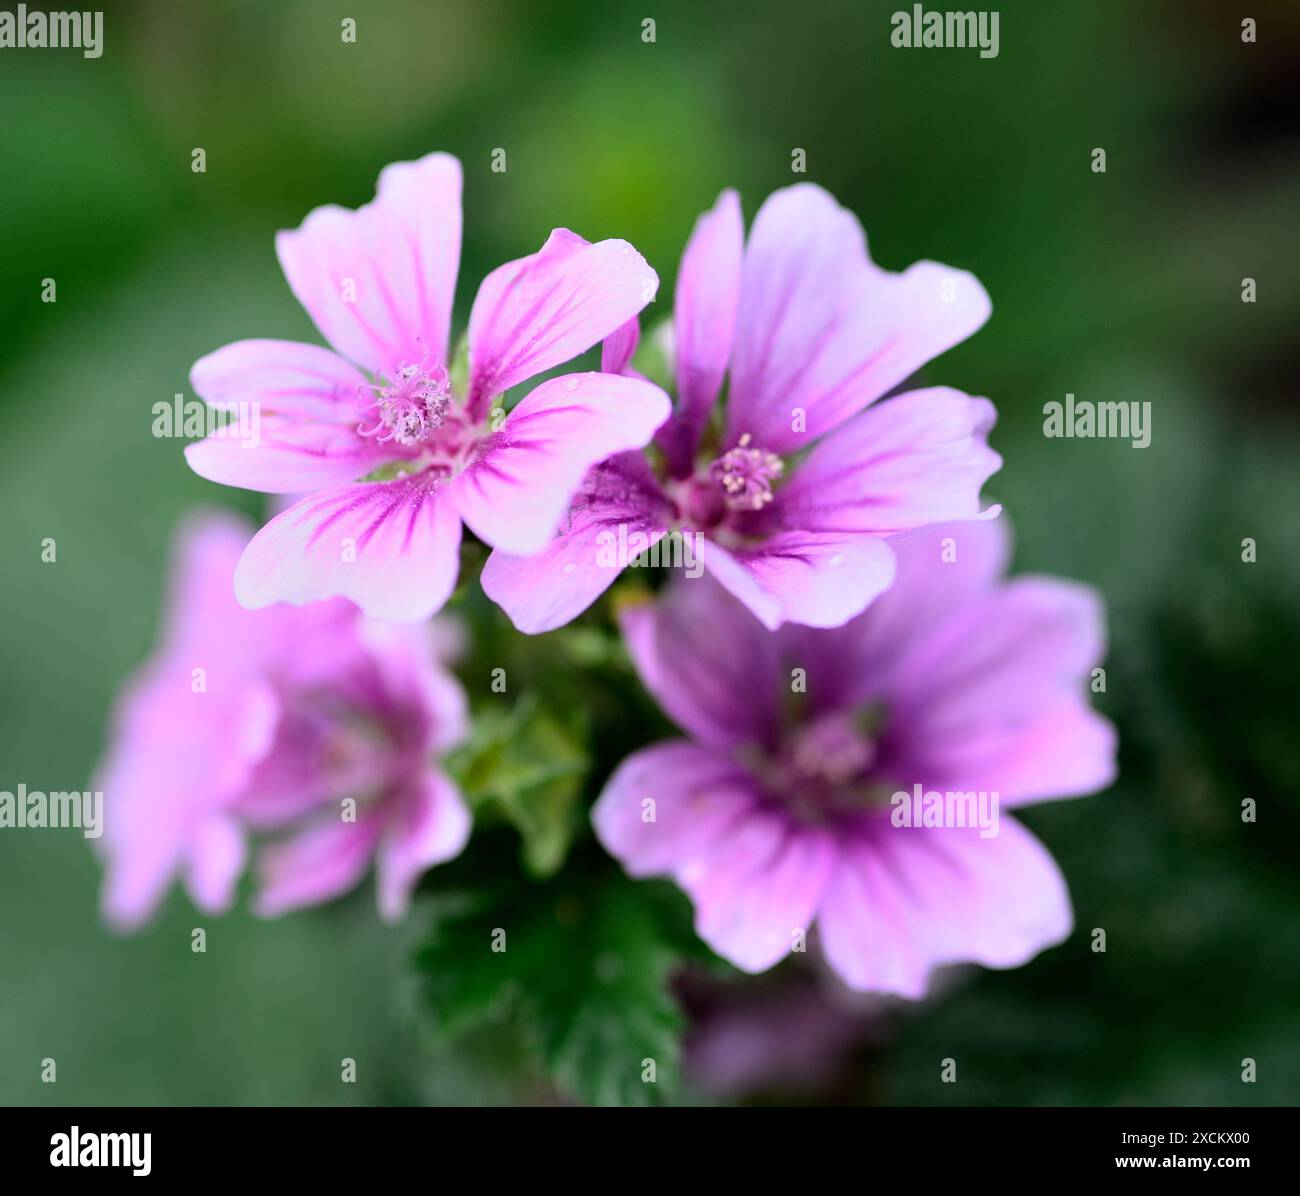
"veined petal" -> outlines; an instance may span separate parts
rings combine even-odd
[[[650,382],[608,374],[572,374],[541,383],[512,410],[500,430],[486,439],[469,465],[452,481],[447,494],[471,529],[488,544],[517,556],[541,551],[553,537],[588,469],[608,457],[646,445],[671,408],[667,396]]]
[[[696,933],[718,953],[747,973],[765,971],[785,957],[810,928],[839,855],[829,832],[822,828],[802,826],[776,812],[755,808],[718,835],[708,858],[691,867],[679,869],[677,879],[696,906]]]
[[[640,327],[638,317],[634,317],[603,339],[600,372],[618,374],[626,372],[636,352],[640,339]]]
[[[718,395],[731,352],[739,298],[744,232],[739,197],[735,191],[725,190],[713,208],[699,218],[684,252],[675,291],[674,324],[678,394],[673,421],[660,438],[674,476],[688,476],[699,439]]]
[[[323,335],[338,352],[367,370],[391,370],[404,363],[420,363],[427,354],[445,364],[453,299],[461,248],[461,167],[455,157],[436,152],[414,162],[390,164],[380,175],[375,199],[353,212],[333,204],[314,209],[297,230],[283,231],[276,238],[277,253],[289,285]]]
[[[1017,967],[1069,935],[1073,920],[1064,879],[1048,851],[1012,818],[1003,817],[996,837],[982,838],[976,829],[932,828],[896,828],[882,817],[854,843],[843,846],[841,861],[826,892],[818,919],[820,941],[831,966],[853,990],[892,993],[915,1000],[925,995],[932,970],[941,965],[972,961],[994,969]]]
[[[728,409],[728,444],[734,444],[745,432],[769,451],[789,452],[816,440],[874,401],[935,356],[968,337],[983,324],[992,310],[986,292],[969,273],[930,262],[919,262],[900,275],[883,270],[871,263],[858,220],[814,184],[799,184],[773,193],[757,214],[745,252]]]
[[[775,534],[754,548],[730,551],[707,539],[700,549],[707,569],[771,631],[788,621],[818,627],[837,627],[855,616],[892,583],[896,564],[887,542],[866,534],[787,531]]]
[[[884,536],[943,521],[975,517],[981,513],[980,494],[984,482],[1001,466],[1001,457],[987,445],[987,435],[996,417],[991,402],[942,386],[897,396],[862,413],[817,444],[772,503],[772,516],[787,527],[830,532],[867,532]]]
[[[728,750],[747,743],[773,747],[778,737],[782,696],[788,689],[788,674],[782,674],[778,641],[716,580],[708,575],[697,578],[677,576],[657,601],[623,609],[619,621],[626,645],[642,682],[669,716],[698,743],[719,750]]]
[[[526,634],[539,634],[564,625],[588,608],[611,584],[639,552],[662,541],[674,513],[640,452],[631,452],[612,457],[589,472],[556,536],[539,552],[529,556],[511,556],[497,549],[489,557],[479,578],[486,594],[505,610],[515,627]]]
[[[592,811],[597,838],[631,876],[671,875],[696,905],[696,932],[717,952],[745,971],[758,972],[770,967],[791,950],[797,934],[809,929],[835,862],[835,848],[824,829],[802,827],[766,805],[753,777],[727,758],[680,739],[655,745],[632,755],[614,772]]]
[[[624,240],[606,240],[592,245],[568,230],[556,229],[539,252],[501,266],[485,278],[473,305],[469,326],[470,365],[469,408],[472,416],[483,416],[492,397],[537,374],[568,361],[619,329],[655,297],[659,280],[644,258]]]
[[[987,759],[976,761],[968,776],[988,776],[994,769],[1000,798],[1009,808],[1046,799],[1073,797],[1096,793],[1111,786],[1117,774],[1118,737],[1115,726],[1091,707],[1082,693],[1058,699],[1024,727],[1015,745],[1004,745],[995,764]]]
[[[444,604],[454,589],[459,566],[460,520],[439,479],[429,471],[388,482],[356,484],[331,488],[300,501],[262,527],[245,549],[235,573],[235,594],[244,607],[257,608],[277,602],[300,604],[334,596],[348,597],[371,616],[411,621],[427,618]]]
[[[992,591],[1005,570],[1010,553],[1006,516],[993,520],[970,520],[952,524],[935,524],[887,541],[898,562],[894,583],[861,614],[839,628],[813,629],[788,623],[779,633],[790,659],[805,669],[808,702],[815,712],[856,708],[886,693],[894,667],[947,616]]]
[[[720,834],[754,808],[759,799],[752,777],[729,759],[684,740],[671,740],[648,747],[627,758],[610,778],[592,810],[592,824],[602,845],[634,877],[674,874],[705,858]]]
[[[186,459],[197,474],[212,481],[270,493],[301,493],[355,479],[402,455],[358,434],[359,395],[367,391],[366,377],[338,355],[320,346],[275,340],[249,340],[232,343],[198,360],[190,374],[194,391],[217,409],[230,411],[239,422],[185,448]]]
[[[1088,587],[1051,578],[1023,576],[954,612],[914,643],[895,668],[889,682],[890,730],[882,746],[883,764],[904,788],[917,783],[945,790],[998,792],[1002,801],[1014,803],[1092,792],[1110,783],[1115,771],[1115,734],[1109,723],[1091,710],[1084,699],[1089,671],[1104,658],[1104,615],[1100,597]]]

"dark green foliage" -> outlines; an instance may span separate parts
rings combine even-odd
[[[558,876],[545,882],[528,881],[500,860],[492,867],[492,843],[477,846],[463,865],[447,870],[469,877],[470,889],[456,891],[454,876],[444,876],[432,895],[432,926],[415,959],[418,998],[425,1021],[442,1041],[508,1021],[534,1063],[563,1094],[600,1105],[656,1104],[670,1097],[679,1080],[679,1047],[684,1018],[667,984],[673,967],[701,950],[691,942],[682,897],[664,885],[632,883],[604,860],[575,861]]]

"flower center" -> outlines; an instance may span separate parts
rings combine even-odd
[[[363,410],[377,420],[373,427],[357,426],[361,435],[375,437],[380,444],[392,442],[408,447],[426,442],[447,420],[451,407],[451,389],[448,371],[441,365],[402,363],[390,378],[382,372],[376,372],[377,383],[371,387],[375,396],[366,395]]]
[[[787,731],[778,752],[762,760],[746,762],[763,778],[771,795],[797,818],[812,825],[822,825],[846,818],[855,819],[887,804],[890,789],[878,770],[881,762],[878,734],[883,724],[880,709],[828,712]]]
[[[784,462],[775,454],[751,445],[751,435],[747,433],[742,435],[737,445],[713,461],[709,467],[709,475],[720,489],[727,508],[738,511],[758,511],[774,499],[772,483],[783,474]]]
[[[876,760],[876,748],[873,740],[850,715],[828,714],[816,719],[798,730],[787,748],[789,765],[795,774],[809,780],[828,782],[833,785],[846,785],[862,778]]]

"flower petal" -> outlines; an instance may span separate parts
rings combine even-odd
[[[355,484],[324,490],[297,503],[262,527],[245,549],[235,573],[235,595],[245,607],[256,608],[279,602],[300,604],[334,596],[348,597],[371,616],[411,621],[427,618],[444,604],[454,589],[459,566],[460,520],[439,481],[428,471],[389,482]]]
[[[404,363],[420,363],[426,354],[440,362],[446,362],[451,312],[461,247],[461,167],[455,157],[436,152],[414,162],[390,164],[380,175],[375,200],[353,212],[332,204],[313,210],[297,230],[280,232],[276,239],[277,252],[288,283],[323,335],[338,352],[365,369],[390,371]]]
[[[660,438],[672,473],[678,477],[689,476],[700,437],[719,392],[732,347],[739,296],[744,233],[739,197],[734,190],[724,190],[713,209],[699,217],[683,255],[675,291],[674,324],[678,392],[675,416]]]
[[[373,620],[359,620],[356,634],[382,673],[385,691],[412,711],[419,711],[427,726],[410,719],[408,729],[413,739],[418,735],[429,751],[442,756],[468,738],[470,726],[468,700],[463,686],[439,661],[439,638],[452,629],[450,625],[396,623]]]
[[[884,816],[843,849],[840,863],[823,899],[818,920],[821,945],[831,966],[853,990],[892,993],[915,1000],[925,995],[931,972],[938,966],[970,961],[992,968],[1017,967],[1069,935],[1073,920],[1064,879],[1048,851],[1013,819],[1002,817],[997,836],[982,839],[976,829],[894,828]]]
[[[592,824],[602,845],[634,877],[668,875],[706,856],[712,844],[729,825],[751,811],[758,799],[753,780],[738,766],[722,756],[682,739],[659,743],[631,755],[614,771],[592,810]]]
[[[858,707],[887,692],[892,671],[899,661],[941,621],[963,605],[991,592],[1006,567],[1010,549],[1005,516],[994,520],[973,520],[950,524],[938,524],[888,540],[898,562],[894,583],[859,616],[835,629],[808,628],[792,624],[782,627],[779,635],[790,661],[805,669],[808,702],[815,713]]]
[[[235,887],[244,866],[246,851],[243,833],[233,819],[218,814],[202,821],[195,829],[189,848],[189,867],[187,877],[187,887],[196,905],[206,913],[222,912],[233,903]]]
[[[254,434],[245,439],[233,433],[238,424],[185,447],[185,457],[196,473],[212,481],[270,493],[296,494],[356,479],[400,455],[358,434],[359,409],[358,393],[367,391],[365,376],[336,354],[318,346],[273,340],[249,340],[232,343],[197,361],[191,372],[191,386],[206,401],[219,409],[254,412],[249,422]]]
[[[832,870],[835,852],[828,835],[818,828],[804,828],[766,808],[753,777],[726,758],[682,740],[658,744],[629,756],[611,777],[592,811],[593,826],[603,846],[635,877],[671,874],[696,904],[696,931],[713,949],[746,971],[757,972],[771,966],[791,950],[795,933],[808,930]]]
[[[452,481],[447,494],[471,529],[488,544],[517,556],[541,551],[555,533],[587,471],[608,456],[645,446],[668,414],[671,402],[657,386],[641,380],[602,373],[586,373],[554,378],[536,387],[511,412],[502,427],[481,445],[474,460]]]
[[[263,630],[234,603],[230,574],[248,533],[242,521],[225,513],[191,516],[176,539],[167,617],[159,654],[132,679],[115,705],[109,750],[97,768],[92,790],[104,793],[104,831],[95,844],[107,864],[102,902],[104,918],[117,930],[132,930],[151,917],[176,875],[186,873],[197,900],[209,909],[230,896],[224,882],[232,863],[229,840],[209,833],[270,749],[282,710],[270,686],[249,673],[248,662],[256,656]],[[193,670],[203,669],[205,686],[195,692]]]
[[[777,640],[715,579],[707,575],[697,578],[678,576],[656,601],[623,609],[619,619],[624,641],[643,684],[672,719],[697,742],[719,751],[750,743],[774,748],[779,730],[781,697],[788,689],[788,674],[782,674]]]
[[[616,550],[621,542],[634,546],[642,536],[647,548],[661,541],[673,515],[672,505],[664,496],[640,452],[612,456],[589,472],[559,533],[539,552],[525,558],[494,550],[483,568],[480,580],[486,594],[505,610],[515,627],[526,634],[539,634],[564,625],[588,608],[615,580],[626,563]]]
[[[756,548],[730,551],[707,539],[700,549],[707,569],[771,631],[787,621],[818,627],[837,627],[858,614],[892,583],[895,568],[893,554],[886,542],[871,535],[788,531],[770,537]]]
[[[972,398],[956,390],[942,387],[916,391],[889,399],[854,418],[815,446],[771,504],[772,516],[788,527],[830,532],[865,532],[885,536],[942,521],[974,517],[980,514],[980,491],[986,479],[1001,466],[1001,457],[987,446],[987,435],[996,415],[987,399]]]
[[[366,873],[382,831],[382,821],[375,813],[361,814],[355,823],[345,822],[334,815],[264,849],[258,861],[260,884],[253,911],[260,917],[273,918],[291,910],[332,900],[353,888]]]
[[[638,317],[633,317],[602,341],[601,372],[617,374],[624,373],[635,355],[640,339],[640,327]]]
[[[1114,725],[1095,711],[1081,694],[1059,700],[1046,708],[1023,729],[1014,745],[1007,746],[996,765],[984,760],[972,764],[972,772],[983,777],[994,771],[1001,800],[1010,807],[1037,801],[1097,793],[1111,786],[1117,774],[1117,733]]]
[[[412,893],[422,874],[435,865],[457,856],[468,842],[472,820],[469,810],[456,787],[443,773],[435,772],[420,779],[411,792],[397,796],[378,854],[377,864],[378,900],[381,917],[390,922],[401,920],[407,911]]]
[[[821,828],[803,826],[778,813],[755,809],[720,835],[706,861],[677,870],[677,880],[696,905],[695,931],[713,950],[747,973],[760,973],[780,961],[809,930],[831,876],[838,854],[829,832]]]
[[[899,662],[889,683],[890,730],[882,744],[882,764],[904,789],[918,783],[935,789],[997,792],[1005,803],[1092,792],[1110,783],[1115,771],[1115,736],[1110,724],[1090,710],[1084,700],[1088,673],[1104,657],[1104,616],[1100,597],[1087,587],[1052,579],[1025,576],[959,609],[915,644]]]
[[[824,435],[898,384],[929,360],[966,338],[983,324],[992,310],[986,292],[970,274],[931,262],[920,262],[898,275],[871,264],[858,220],[819,187],[801,183],[770,195],[755,219],[744,259],[728,413],[728,444],[749,432],[757,445],[774,452],[789,452]]]
[[[173,538],[160,656],[201,661],[208,657],[214,666],[224,668],[256,660],[261,643],[261,628],[242,617],[229,581],[253,527],[243,518],[227,510],[204,509],[185,516]]]
[[[128,933],[137,929],[150,919],[164,900],[181,858],[180,845],[173,836],[161,834],[141,839],[127,850],[110,850],[106,852],[105,871],[101,895],[101,913],[106,924],[117,933]]]
[[[486,276],[474,302],[469,324],[470,374],[468,405],[472,417],[482,417],[492,397],[533,376],[568,361],[618,330],[654,298],[659,280],[642,256],[623,240],[606,240],[592,245],[568,230],[556,229],[538,253],[506,264]]]

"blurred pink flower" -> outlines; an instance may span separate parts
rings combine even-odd
[[[457,790],[434,761],[466,732],[466,702],[460,686],[434,659],[429,628],[369,621],[345,599],[249,612],[236,604],[229,581],[250,529],[234,516],[210,514],[192,520],[181,533],[161,642],[154,656],[129,683],[116,711],[110,747],[94,787],[105,794],[103,912],[118,929],[135,928],[153,914],[173,880],[180,877],[200,909],[220,912],[231,905],[251,833],[269,837],[258,862],[257,910],[267,916],[336,897],[356,885],[375,859],[380,912],[389,920],[401,917],[420,873],[458,854],[469,837],[470,815]]]
[[[679,579],[661,601],[624,611],[623,632],[641,679],[688,735],[635,752],[611,777],[592,814],[599,839],[633,876],[671,875],[695,903],[697,932],[714,950],[745,971],[761,972],[781,960],[816,921],[822,951],[835,972],[853,989],[922,997],[935,967],[969,960],[991,967],[1015,967],[1069,934],[1072,919],[1065,883],[1048,852],[1014,819],[1005,815],[989,826],[898,825],[895,792],[988,793],[1003,807],[1096,791],[1109,784],[1115,771],[1115,732],[1087,703],[1086,678],[1104,654],[1103,615],[1097,595],[1084,587],[1045,577],[999,581],[1007,555],[1002,523],[976,521],[921,530],[896,539],[899,579],[868,611],[837,630],[788,627],[770,634],[714,581]]]
[[[996,415],[990,401],[944,387],[915,390],[872,405],[916,370],[981,327],[991,312],[988,295],[971,274],[924,260],[895,275],[872,263],[858,220],[818,186],[799,184],[771,194],[754,220],[746,246],[738,195],[728,190],[698,222],[682,259],[677,282],[673,324],[677,386],[676,410],[656,435],[665,467],[656,475],[640,453],[626,453],[598,466],[588,476],[560,533],[543,552],[525,558],[498,544],[482,575],[483,587],[525,633],[558,628],[587,608],[618,575],[599,549],[621,527],[654,545],[670,530],[697,536],[702,564],[771,630],[786,622],[834,628],[859,613],[892,583],[895,566],[889,538],[936,522],[980,517],[979,489],[1002,462],[986,441]],[[638,336],[634,321],[604,342],[603,368],[626,373]],[[728,373],[727,413],[720,437],[705,432]]]
[[[867,1008],[847,1008],[826,991],[828,986],[807,975],[775,974],[768,981],[729,982],[687,971],[676,979],[677,994],[690,1014],[691,1027],[684,1041],[684,1064],[692,1084],[720,1099],[736,1100],[758,1095],[823,1095],[850,1077],[854,1054],[885,1034],[880,1014],[885,998],[849,993],[858,1003],[871,1003]]]
[[[384,169],[373,202],[353,212],[331,205],[314,210],[297,230],[279,233],[276,248],[289,285],[334,351],[308,344],[269,340],[237,341],[199,360],[190,375],[194,391],[219,409],[257,403],[260,443],[218,433],[185,449],[191,468],[212,481],[272,493],[307,493],[254,536],[235,570],[235,591],[245,607],[345,596],[376,617],[424,619],[445,604],[457,581],[462,521],[488,544],[521,555],[544,548],[588,469],[608,455],[644,446],[671,410],[667,395],[645,380],[581,372],[545,381],[525,396],[495,430],[486,423],[493,397],[580,354],[632,319],[654,296],[659,280],[641,256],[623,240],[588,241],[558,228],[536,254],[501,266],[484,279],[473,305],[468,326],[469,366],[466,394],[457,397],[449,370],[450,321],[461,246],[461,168],[456,158],[440,153]],[[357,481],[383,468],[387,480]]]

